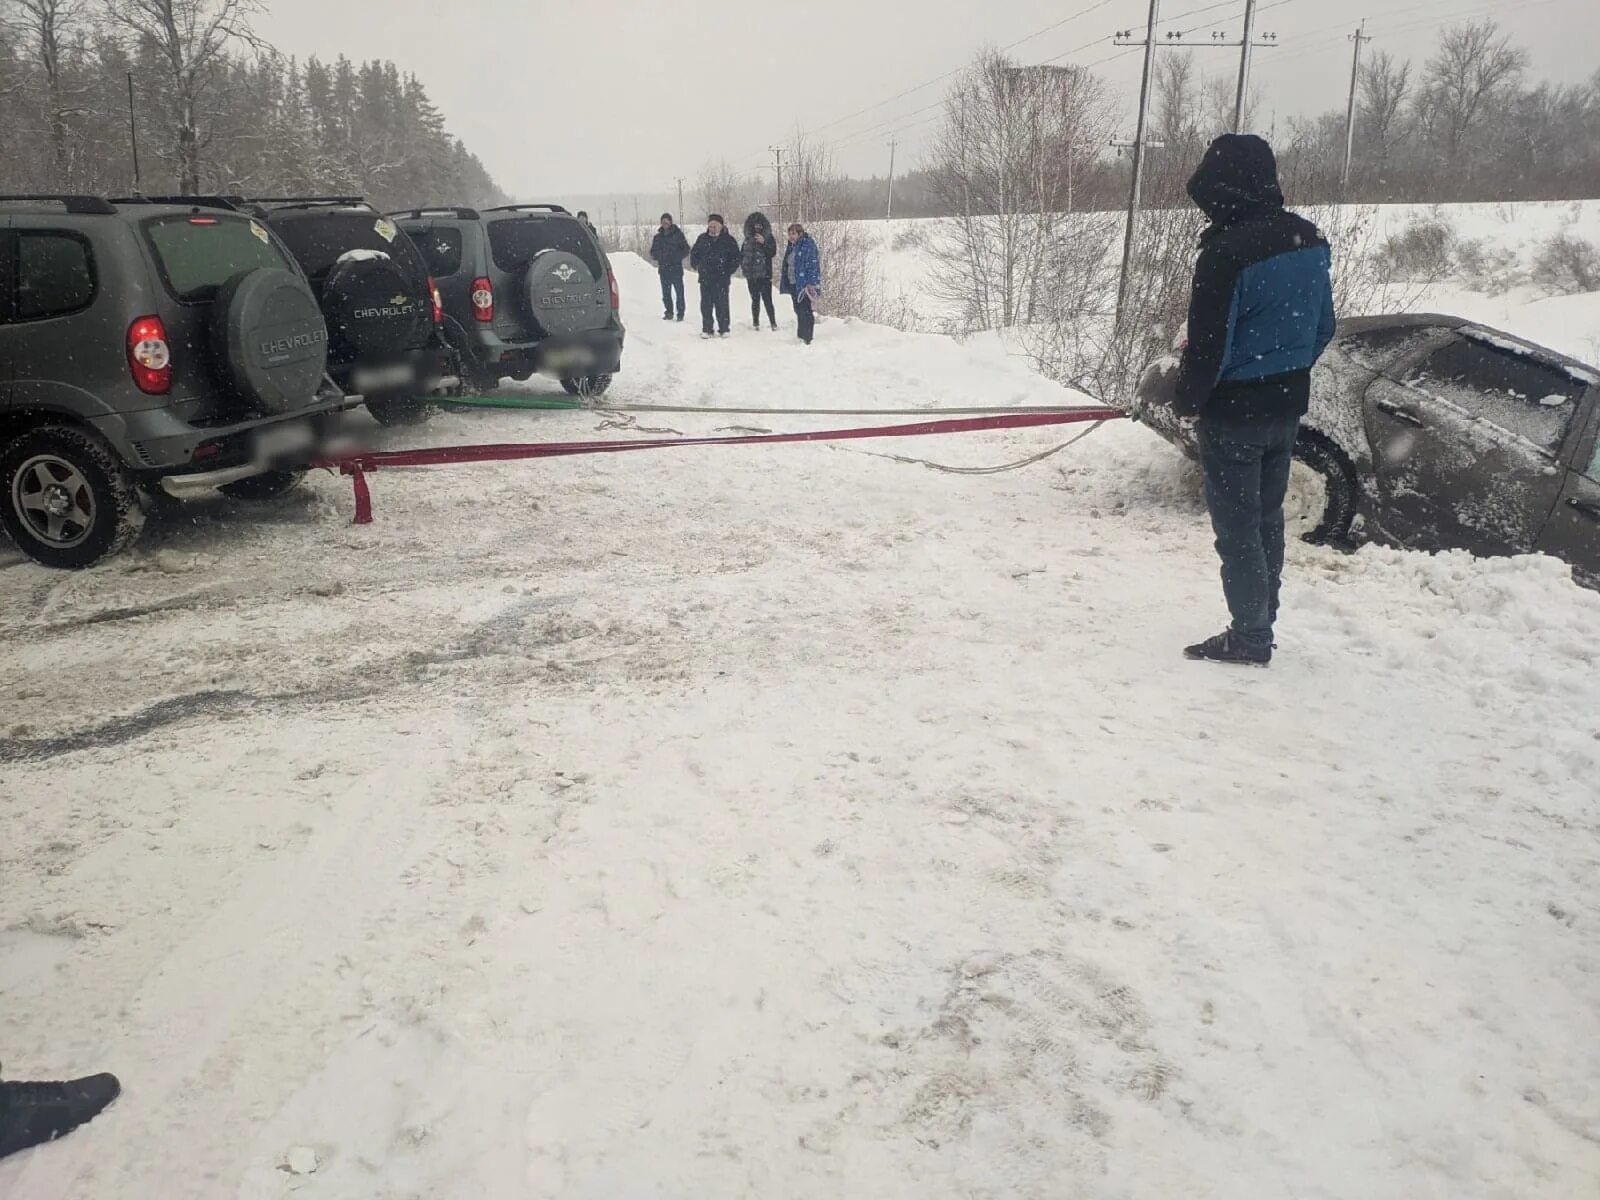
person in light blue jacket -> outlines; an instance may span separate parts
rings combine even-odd
[[[814,305],[821,295],[820,255],[816,242],[797,221],[788,227],[788,245],[785,254],[780,292],[791,296],[797,320],[797,335],[803,344],[809,345],[813,341],[815,320]]]

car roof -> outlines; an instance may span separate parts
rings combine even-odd
[[[1336,326],[1339,334],[1349,334],[1369,332],[1376,330],[1434,327],[1456,329],[1468,323],[1464,318],[1434,313],[1410,313],[1348,317],[1339,319]]]

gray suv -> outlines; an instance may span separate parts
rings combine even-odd
[[[327,328],[306,278],[268,226],[244,214],[193,205],[111,202],[96,196],[0,196],[0,524],[22,552],[49,567],[85,567],[131,543],[143,522],[143,492],[157,487],[178,496],[213,488],[251,499],[278,493],[294,483],[314,446],[331,432],[346,398],[326,375]]]
[[[557,204],[518,204],[482,210],[459,207],[419,208],[390,214],[418,248],[439,291],[446,336],[459,356],[463,380],[474,387],[491,388],[507,377],[524,380],[539,372],[553,375],[573,395],[596,396],[604,392],[620,366],[625,333],[620,317],[617,283],[606,256],[590,228]]]

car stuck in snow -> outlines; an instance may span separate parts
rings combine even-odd
[[[1463,549],[1485,556],[1545,552],[1569,562],[1580,581],[1600,586],[1600,370],[1517,338],[1451,316],[1417,314],[1352,318],[1341,321],[1326,353],[1313,372],[1311,404],[1297,441],[1289,520],[1305,540],[1338,545],[1369,539],[1421,550]],[[1146,369],[1130,412],[1192,457],[1197,454],[1195,422],[1180,417],[1174,407],[1178,360],[1167,356]]]

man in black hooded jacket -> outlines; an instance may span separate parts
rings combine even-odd
[[[1285,209],[1272,149],[1254,135],[1226,135],[1213,141],[1188,186],[1188,194],[1212,222],[1202,235],[1189,310],[1188,333],[1177,383],[1177,411],[1196,416],[1206,495],[1220,559],[1223,588],[1232,619],[1229,630],[1184,650],[1189,658],[1264,666],[1271,661],[1284,555],[1284,502],[1299,423],[1309,408],[1311,370],[1335,332],[1328,243],[1313,224]]]
[[[674,319],[674,296],[676,301],[675,319],[682,322],[685,312],[684,275],[684,260],[690,252],[689,244],[680,227],[676,225],[670,213],[663,213],[650,247],[650,257],[657,267],[660,278],[665,321]]]

